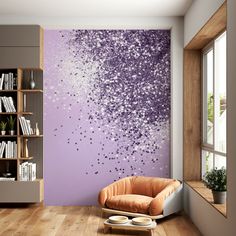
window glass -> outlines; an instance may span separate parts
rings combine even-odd
[[[215,99],[214,98],[215,105],[215,112],[214,110],[215,116],[215,150],[219,151],[220,152],[226,153],[226,33],[225,33],[215,40],[215,46]]]
[[[207,172],[213,169],[214,165],[213,157],[213,153],[208,152],[203,150],[202,153],[202,178],[204,178],[204,176],[206,173]]]
[[[222,167],[226,168],[226,157],[225,156],[215,155],[215,161],[214,166],[218,169],[222,168]]]
[[[203,93],[203,108],[202,125],[203,123],[202,136],[203,143],[202,148],[202,178],[204,178],[205,173],[215,168],[219,169],[223,167],[226,168],[226,129],[227,107],[227,101],[226,78],[227,80],[226,72],[226,68],[227,64],[226,59],[226,32],[225,32],[213,41],[207,49],[203,51]]]

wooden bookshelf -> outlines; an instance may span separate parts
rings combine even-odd
[[[31,115],[34,113],[30,112],[0,112],[0,115],[18,115],[16,114],[25,115]]]
[[[17,92],[19,90],[0,90],[0,93],[6,93]]]
[[[17,115],[17,112],[0,112],[0,115]]]
[[[0,115],[12,115],[10,114],[17,115],[17,114],[24,115],[31,115],[34,113],[30,112],[1,112]]]
[[[19,112],[16,114],[23,115],[33,115],[33,112]]]
[[[16,92],[31,93],[43,93],[43,90],[41,89],[21,89],[19,90],[0,90],[0,93],[7,93]]]
[[[20,157],[17,159],[22,160],[32,160],[34,158],[32,157]]]
[[[0,135],[0,138],[12,138],[16,137],[27,138],[41,138],[44,136],[42,135]]]
[[[19,135],[19,137],[26,138],[41,138],[44,136],[42,135]]]
[[[0,138],[16,138],[18,136],[16,135],[0,135]]]
[[[37,89],[30,89],[32,90],[28,89],[23,89],[19,90],[20,92],[27,93],[43,93],[43,90]]]
[[[0,181],[0,191],[5,193],[0,195],[0,203],[9,202],[27,202],[31,203],[35,202],[39,202],[43,200],[43,122],[43,73],[42,69],[36,68],[17,68],[15,69],[0,69],[0,74],[12,72],[17,77],[17,88],[10,90],[0,90],[0,96],[13,97],[16,112],[4,112],[4,107],[2,103],[2,112],[0,112],[0,121],[6,121],[8,117],[12,116],[16,118],[15,125],[15,135],[9,135],[8,129],[5,135],[0,135],[0,142],[5,141],[16,141],[17,145],[17,158],[0,158],[0,177],[4,177],[2,173],[6,173],[6,164],[8,167],[9,171],[15,179],[15,181]],[[26,161],[36,163],[37,169],[37,179],[33,181],[20,181],[20,176],[19,169],[20,165]],[[40,132],[40,135],[24,135],[18,118],[22,116],[30,116],[26,119],[30,119],[31,127],[34,128],[37,121]],[[30,70],[34,72],[34,79],[36,84],[35,89],[29,89]],[[25,139],[28,139],[28,143],[29,157],[23,157],[23,143]],[[26,96],[26,104],[25,106],[23,96]],[[20,194],[22,191],[25,193]]]

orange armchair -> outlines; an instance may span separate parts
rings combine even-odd
[[[134,176],[132,177],[127,177],[117,181],[106,187],[101,190],[98,197],[98,202],[102,207],[104,212],[128,215],[133,216],[144,215],[154,219],[161,218],[168,215],[178,211],[182,209],[182,199],[181,195],[182,191],[182,185],[180,181],[173,179],[169,179],[153,177]]]

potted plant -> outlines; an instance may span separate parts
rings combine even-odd
[[[224,204],[226,200],[227,182],[226,170],[223,166],[220,170],[216,168],[206,173],[205,178],[205,183],[208,188],[212,190],[214,202],[216,204]]]
[[[7,122],[1,121],[0,124],[1,135],[5,135],[6,134],[6,130]]]
[[[10,135],[14,135],[14,134],[15,130],[14,132],[15,122],[16,118],[13,118],[11,115],[8,119],[7,117],[8,122],[9,130]]]

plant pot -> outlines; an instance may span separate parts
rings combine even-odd
[[[1,135],[5,135],[6,133],[6,131],[1,131]]]
[[[9,133],[10,135],[14,135],[15,131],[14,130],[10,130]]]
[[[224,204],[226,201],[226,191],[216,191],[212,190],[213,197],[215,205],[216,204]]]

